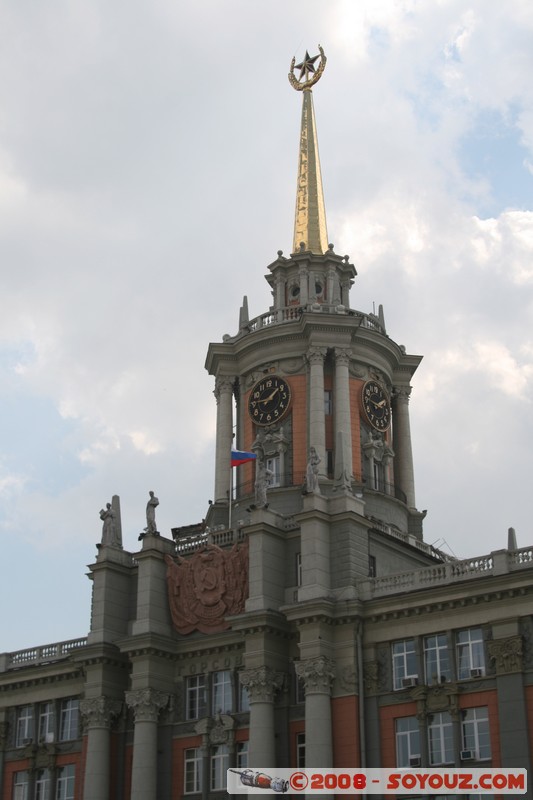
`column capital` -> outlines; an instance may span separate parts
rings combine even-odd
[[[306,694],[330,694],[332,683],[336,673],[334,661],[324,656],[319,656],[301,661],[295,663],[297,676],[304,681]]]
[[[109,728],[114,720],[120,715],[122,708],[122,702],[103,696],[98,697],[80,700],[80,712],[87,728]]]
[[[312,346],[307,350],[306,357],[309,364],[312,365],[314,364],[323,365],[325,357],[327,352],[327,348],[323,347]]]
[[[219,399],[222,393],[232,393],[234,385],[234,378],[230,376],[218,376],[215,381],[215,385],[214,394],[217,400]]]
[[[170,698],[169,694],[164,693],[148,688],[139,690],[126,692],[125,698],[128,706],[133,709],[135,722],[157,722],[159,713],[168,703]]]
[[[346,348],[340,348],[336,347],[334,350],[334,356],[336,365],[343,366],[349,366],[351,355],[350,349]]]
[[[284,673],[277,672],[266,666],[254,668],[240,671],[239,676],[240,683],[247,689],[249,701],[251,704],[259,702],[273,702],[276,694],[282,687],[284,680]]]
[[[393,389],[392,398],[403,402],[408,404],[412,390],[412,386],[395,386]]]

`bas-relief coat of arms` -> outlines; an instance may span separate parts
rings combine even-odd
[[[248,593],[248,542],[234,545],[231,550],[223,550],[214,544],[207,545],[188,558],[165,556],[167,567],[167,583],[170,609],[174,627],[179,634],[188,634],[195,630],[205,633],[220,632],[231,627],[224,617],[242,612]]]

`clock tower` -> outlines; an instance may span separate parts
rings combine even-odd
[[[267,468],[269,508],[284,515],[299,513],[305,495],[312,492],[326,498],[346,494],[357,498],[362,517],[380,531],[418,542],[422,540],[422,514],[416,510],[408,404],[412,377],[422,357],[408,354],[387,335],[382,307],[377,315],[352,309],[349,294],[357,273],[348,256],[337,254],[328,240],[312,89],[324,71],[327,59],[322,48],[314,59],[307,54],[300,65],[291,64],[289,81],[303,95],[293,247],[288,258],[279,250],[266,275],[274,301],[267,311],[250,320],[246,296],[240,311],[238,332],[209,347],[205,368],[214,376],[217,405],[216,463],[214,503],[208,519],[210,526],[224,525],[230,518],[230,497],[237,520],[253,502],[258,463]],[[256,453],[258,460],[237,469],[234,484],[230,489],[230,453],[232,447]]]

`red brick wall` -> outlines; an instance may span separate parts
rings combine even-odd
[[[359,719],[358,697],[352,696],[332,698],[332,718],[334,761],[334,768],[352,768],[360,766]]]

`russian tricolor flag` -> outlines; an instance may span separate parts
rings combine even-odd
[[[255,460],[257,457],[255,453],[243,451],[236,450],[232,449],[231,454],[231,467],[236,467],[251,461]]]

